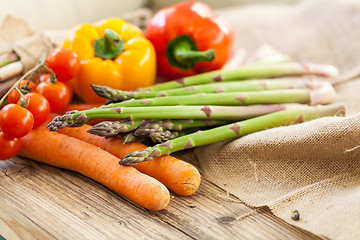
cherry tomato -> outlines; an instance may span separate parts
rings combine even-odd
[[[24,99],[20,99],[18,102],[19,105],[21,101],[26,101],[29,103],[26,107],[26,109],[30,111],[33,115],[34,119],[34,124],[33,128],[35,128],[43,124],[47,119],[50,113],[50,105],[48,101],[42,94],[36,93],[29,93],[25,95],[24,94]]]
[[[34,118],[32,113],[28,110],[24,108],[19,105],[11,103],[4,106],[0,112],[0,127],[3,133],[10,138],[19,138],[24,136],[30,132],[33,127],[34,123]]]
[[[33,82],[25,79],[21,81],[20,82],[20,88],[19,88],[23,94],[26,94],[30,92],[34,92],[36,87],[36,84]],[[7,97],[8,103],[17,103],[20,97],[20,96],[19,92],[15,89],[13,89],[8,95]]]
[[[50,82],[52,81],[49,80],[42,82],[37,86],[35,91],[38,93],[42,94],[48,101],[50,105],[51,112],[55,113],[64,110],[66,107],[70,102],[72,98],[72,91],[65,83],[57,81],[56,83],[52,83]]]
[[[63,82],[67,81],[76,76],[80,69],[80,61],[76,53],[70,49],[64,48],[59,48],[54,50],[48,55],[48,56],[46,60],[46,64],[56,75],[59,81]]]
[[[20,138],[10,138],[0,131],[0,150],[1,148],[0,155],[0,160],[6,160],[17,155],[21,148],[21,142]]]
[[[37,79],[36,83],[37,85],[42,82],[48,80],[50,77],[50,73],[43,73],[42,75],[41,73]]]
[[[49,73],[43,73],[45,74],[41,74],[38,79],[37,85],[42,82],[46,81],[50,81],[50,78],[51,74]],[[68,87],[70,92],[71,92],[71,95],[73,95],[73,90],[72,86],[69,81],[67,81],[63,83]]]

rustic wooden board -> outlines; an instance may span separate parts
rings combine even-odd
[[[171,192],[171,202],[166,209],[158,212],[146,210],[94,181],[77,173],[34,162],[29,160],[16,157],[11,160],[0,162],[0,235],[8,239],[153,239],[235,239],[292,239],[321,239],[319,237],[295,227],[272,215],[266,208],[255,210],[246,206],[237,198],[227,194],[224,190],[208,181],[204,178],[196,195],[188,197],[181,197]]]

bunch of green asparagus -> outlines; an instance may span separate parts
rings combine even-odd
[[[146,143],[149,147],[145,149],[128,154],[119,163],[123,165],[132,165],[181,150],[237,138],[255,132],[270,128],[298,123],[325,116],[344,114],[345,110],[343,104],[333,104],[335,97],[335,90],[328,81],[313,79],[313,75],[327,78],[336,77],[337,69],[331,65],[308,64],[301,64],[294,62],[284,62],[286,63],[258,64],[232,69],[219,70],[187,77],[180,79],[129,92],[114,89],[104,86],[92,85],[93,89],[98,95],[108,99],[108,103],[100,107],[82,111],[72,111],[55,118],[47,127],[52,131],[56,131],[61,128],[80,126],[94,119],[111,118],[115,121],[103,121],[93,126],[88,132],[99,136],[110,137],[123,136],[124,142],[140,141]]]

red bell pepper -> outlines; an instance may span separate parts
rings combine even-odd
[[[215,14],[209,6],[200,2],[184,2],[161,9],[150,20],[146,30],[145,35],[153,44],[155,48],[157,57],[157,74],[161,81],[165,81],[222,68],[231,55],[233,50],[234,33],[232,25],[223,17]]]

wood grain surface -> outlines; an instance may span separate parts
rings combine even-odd
[[[31,160],[16,157],[10,160],[0,162],[0,234],[7,239],[235,239],[320,239],[320,237],[295,227],[272,215],[267,208],[253,209],[246,206],[238,199],[228,194],[224,190],[208,181],[204,178],[196,195],[188,197],[181,197],[171,192],[171,201],[166,209],[158,212],[146,210],[98,183],[77,173],[38,163]]]

